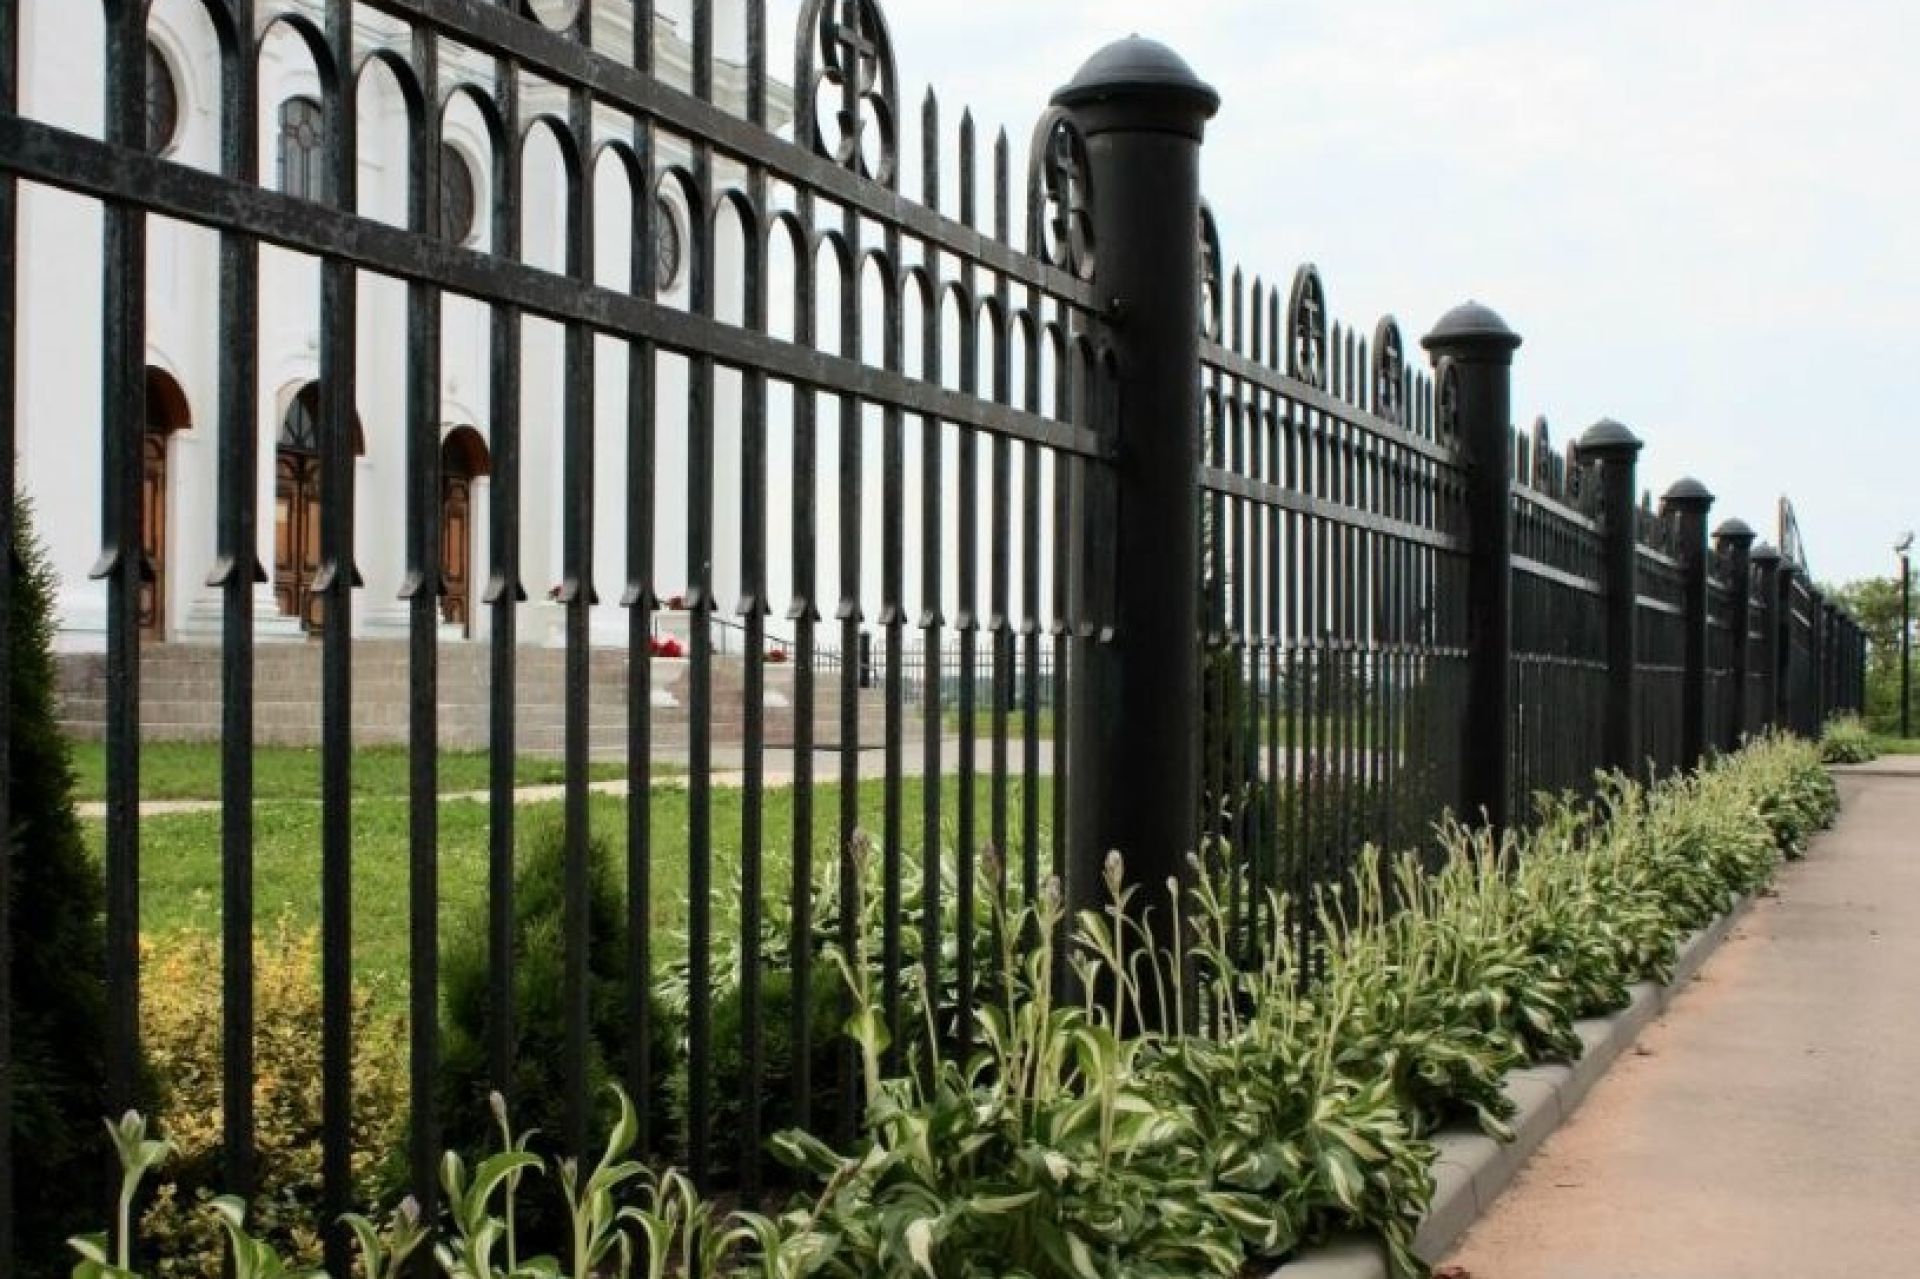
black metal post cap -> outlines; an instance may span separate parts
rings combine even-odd
[[[1614,419],[1602,419],[1587,429],[1577,441],[1577,450],[1583,456],[1591,455],[1600,458],[1636,454],[1643,448],[1643,442],[1627,427]]]
[[[1715,499],[1713,494],[1699,480],[1688,477],[1675,482],[1662,497],[1662,505],[1685,511],[1696,511],[1703,513],[1708,510]]]
[[[1095,133],[1106,127],[1152,127],[1152,123],[1139,114],[1143,109],[1151,113],[1161,128],[1197,133],[1217,112],[1221,101],[1218,92],[1199,77],[1181,56],[1162,43],[1136,35],[1109,44],[1093,55],[1068,84],[1053,94],[1053,105],[1069,109],[1130,107],[1124,116],[1094,109],[1084,127]]]
[[[1522,339],[1493,309],[1471,300],[1450,310],[1422,340],[1422,346],[1430,351],[1445,352],[1479,349],[1508,354],[1521,345]]]
[[[1781,553],[1770,543],[1761,540],[1754,547],[1751,554],[1752,562],[1758,565],[1778,565],[1782,558]]]
[[[1714,530],[1713,537],[1717,542],[1746,543],[1751,544],[1758,535],[1746,522],[1734,516],[1724,521]]]

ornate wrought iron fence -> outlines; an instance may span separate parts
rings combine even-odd
[[[1226,839],[1248,871],[1236,907],[1256,938],[1269,886],[1305,900],[1365,842],[1410,844],[1448,807],[1505,823],[1533,790],[1581,787],[1598,767],[1684,767],[1739,728],[1783,722],[1804,733],[1859,697],[1858,631],[1776,557],[1750,603],[1766,655],[1749,715],[1733,711],[1732,587],[1707,596],[1704,493],[1675,488],[1664,516],[1633,505],[1633,437],[1596,427],[1568,457],[1511,432],[1507,373],[1518,339],[1486,308],[1462,307],[1426,337],[1436,370],[1418,373],[1391,318],[1365,336],[1331,321],[1319,273],[1303,267],[1286,290],[1225,272],[1219,230],[1198,202],[1198,150],[1215,97],[1166,49],[1131,40],[1097,57],[1039,118],[1022,182],[1002,134],[983,187],[971,117],[951,147],[934,97],[921,108],[917,194],[903,190],[911,133],[878,0],[804,0],[796,19],[790,130],[775,122],[765,0],[741,4],[738,67],[718,57],[715,4],[692,0],[684,87],[657,64],[652,0],[496,4],[473,0],[199,0],[215,43],[221,137],[214,171],[150,154],[145,143],[146,6],[103,0],[104,129],[96,137],[20,110],[21,0],[0,1],[0,537],[13,532],[23,185],[91,200],[101,219],[100,574],[107,600],[108,1113],[132,1100],[139,1056],[141,480],[148,242],[160,218],[217,236],[216,586],[222,617],[221,821],[225,1183],[242,1194],[254,1185],[253,759],[260,508],[261,253],[273,247],[318,263],[320,554],[312,582],[323,650],[321,900],[325,1212],[350,1207],[356,398],[362,284],[403,290],[408,661],[410,1185],[431,1214],[437,1181],[440,993],[438,735],[442,345],[449,300],[486,310],[492,488],[484,609],[492,667],[488,861],[489,1077],[507,1088],[514,1062],[516,696],[535,481],[525,373],[532,326],[557,327],[558,585],[565,649],[564,1149],[589,1145],[590,843],[605,835],[621,850],[628,978],[616,1072],[640,1097],[656,1091],[651,978],[676,940],[662,936],[650,647],[667,570],[683,585],[688,643],[683,1157],[701,1178],[714,1166],[715,1005],[733,972],[740,1012],[737,1145],[753,1190],[762,1140],[770,965],[787,968],[789,1042],[809,1045],[823,936],[871,953],[885,1014],[899,1032],[920,989],[965,1049],[995,893],[1032,896],[1055,874],[1083,901],[1112,845],[1156,888],[1198,838]],[[300,195],[261,182],[261,47],[270,35],[295,41],[319,85],[318,184]],[[358,198],[357,83],[375,70],[398,87],[407,143],[405,224],[370,217]],[[476,111],[490,143],[486,248],[450,243],[438,209],[446,111]],[[739,836],[717,830],[714,713],[720,678],[744,685]],[[848,1136],[856,1098],[849,1053],[820,1081],[796,1049],[787,1102],[794,1120]],[[629,795],[616,830],[596,829],[588,800],[590,726],[624,720]],[[793,667],[790,775],[770,781],[768,618],[781,609]],[[591,702],[592,618],[618,598],[632,670],[624,708]],[[539,264],[525,156],[537,144],[559,158],[557,261]],[[631,237],[617,282],[595,261],[601,178],[622,184]],[[663,295],[655,222],[685,208],[686,294]],[[12,1255],[10,1126],[0,1122],[0,1260]],[[0,555],[0,652],[8,662],[13,561]],[[9,828],[8,711],[0,698],[0,829]],[[609,52],[595,23],[613,13],[631,21],[630,49]],[[10,1114],[8,1018],[0,1010],[0,1115]],[[871,884],[854,857],[876,788]],[[594,516],[610,500],[621,516],[610,543]],[[685,563],[662,569],[668,525]],[[823,718],[839,758],[817,763]],[[348,1273],[337,1231],[328,1265]]]

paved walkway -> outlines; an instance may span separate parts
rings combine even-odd
[[[1447,1262],[1475,1279],[1847,1279],[1920,1275],[1920,859],[1920,758],[1843,772],[1843,817],[1805,861],[1784,870],[1776,896],[1762,901],[1692,986],[1614,1069]]]

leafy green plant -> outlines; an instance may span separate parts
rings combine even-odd
[[[1823,729],[1820,741],[1821,757],[1825,763],[1854,764],[1868,762],[1876,758],[1878,754],[1873,737],[1866,723],[1858,715],[1842,715],[1829,720]]]
[[[123,1175],[117,1201],[116,1230],[111,1243],[104,1233],[70,1238],[69,1245],[81,1258],[72,1271],[73,1279],[142,1279],[132,1266],[134,1209],[142,1181],[174,1151],[170,1142],[149,1137],[146,1119],[138,1111],[128,1111],[119,1122],[106,1124]],[[212,1201],[206,1210],[226,1234],[235,1279],[325,1279],[323,1274],[290,1268],[270,1245],[252,1236],[245,1228],[246,1206],[236,1198],[224,1197]]]

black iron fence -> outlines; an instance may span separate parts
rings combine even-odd
[[[225,1185],[253,1186],[254,663],[260,535],[260,260],[266,245],[318,262],[318,619],[324,669],[320,856],[325,1213],[351,1203],[355,414],[361,283],[405,289],[406,606],[410,617],[410,1187],[431,1212],[440,1144],[440,841],[435,748],[442,575],[442,312],[454,297],[487,310],[492,499],[483,603],[492,657],[488,1077],[505,1090],[515,1077],[516,658],[526,590],[522,535],[545,511],[529,473],[522,373],[531,324],[559,327],[559,605],[565,616],[564,1148],[589,1146],[590,842],[621,848],[626,1034],[608,1060],[636,1096],[652,1097],[670,1069],[686,1082],[674,1137],[648,1140],[711,1177],[717,1106],[729,1108],[728,1149],[761,1149],[772,1017],[798,1046],[817,1038],[812,999],[765,1000],[773,967],[800,993],[825,969],[821,945],[867,940],[895,1027],[924,990],[965,1045],[992,893],[1034,892],[1052,875],[1083,902],[1110,847],[1157,893],[1204,834],[1231,839],[1256,917],[1268,886],[1308,895],[1367,841],[1407,844],[1447,809],[1514,821],[1532,791],[1582,787],[1602,767],[1678,769],[1764,725],[1807,731],[1861,699],[1861,633],[1794,564],[1730,522],[1709,549],[1706,490],[1682,481],[1656,510],[1636,499],[1635,438],[1603,422],[1565,454],[1510,428],[1509,371],[1519,339],[1487,308],[1460,307],[1424,338],[1434,370],[1416,371],[1394,320],[1364,336],[1331,320],[1323,280],[1308,266],[1284,289],[1226,271],[1218,228],[1198,200],[1201,136],[1218,100],[1166,49],[1135,39],[1101,53],[1039,118],[1022,181],[1002,134],[982,182],[973,120],[960,120],[956,153],[931,95],[920,113],[917,193],[902,189],[913,133],[877,0],[806,0],[795,23],[791,125],[774,122],[765,2],[740,4],[737,66],[717,55],[715,4],[693,0],[684,85],[657,66],[651,0],[512,5],[466,0],[202,0],[220,89],[218,166],[198,169],[148,152],[145,5],[105,0],[100,137],[20,110],[21,0],[0,1],[0,535],[11,537],[16,439],[22,189],[56,188],[95,203],[102,221],[100,552],[108,609],[106,1114],[135,1099],[140,1051],[142,447],[149,235],[162,218],[218,238],[215,510],[223,662],[221,788]],[[292,33],[321,86],[317,183],[297,194],[262,183],[260,32]],[[683,587],[690,728],[671,841],[663,837],[648,676],[664,580]],[[355,84],[373,64],[400,86],[408,137],[404,226],[359,212]],[[462,248],[440,233],[444,109],[457,98],[486,121],[489,247]],[[855,1113],[848,1056],[816,1069],[807,1051],[785,1064],[785,1117],[846,1134]],[[598,582],[617,583],[633,673],[626,707],[591,704],[587,682]],[[533,265],[526,164],[536,134],[563,164],[557,266]],[[720,830],[712,715],[717,678],[744,684],[737,823]],[[589,724],[625,719],[628,798],[612,830],[589,807]],[[618,365],[621,539],[596,537],[606,359]],[[595,269],[602,164],[617,173],[633,237],[618,286]],[[668,300],[656,280],[660,192],[688,210],[686,293]],[[770,747],[768,665],[791,663],[791,748]],[[669,963],[684,976],[685,1021],[658,1035],[652,980]],[[683,902],[659,887],[666,845],[685,849]],[[9,720],[0,703],[0,829],[9,828]],[[0,555],[0,652],[7,660],[14,565]],[[737,1042],[716,1043],[714,1007],[737,1004]],[[713,1095],[720,1053],[739,1061],[734,1096]],[[610,10],[637,32],[616,52],[600,36]],[[843,851],[871,832],[871,886]],[[0,1144],[0,1207],[21,1155]],[[655,466],[669,429],[685,473]],[[12,1076],[0,1014],[0,1114]],[[822,715],[840,754],[816,764]],[[660,566],[666,530],[685,563]]]

